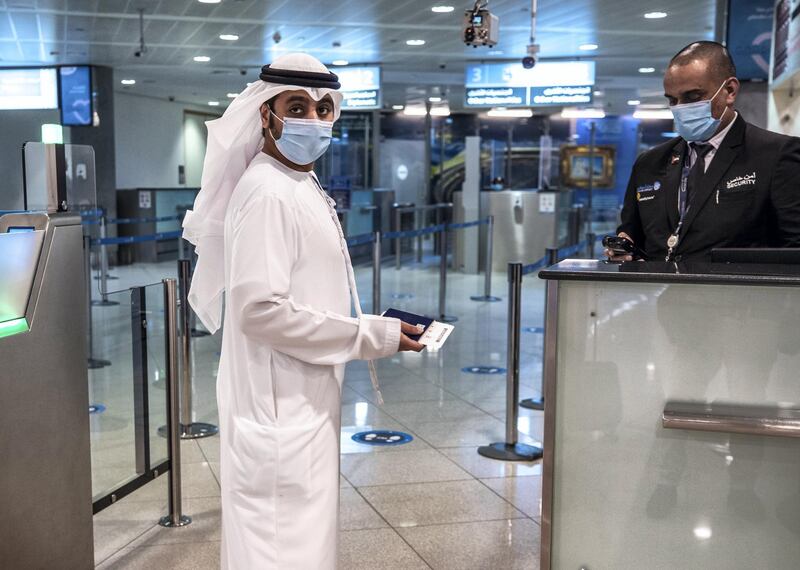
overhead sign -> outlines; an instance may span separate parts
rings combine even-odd
[[[379,109],[381,105],[380,80],[381,71],[379,66],[366,66],[364,67],[348,67],[335,70],[341,84],[340,92],[343,96],[342,109],[355,110]]]
[[[0,70],[0,110],[43,109],[56,109],[58,105],[57,77],[55,68],[9,68]]]
[[[595,62],[585,61],[575,62],[540,62],[534,68],[526,69],[519,62],[505,63],[472,64],[467,65],[465,82],[467,107],[514,106],[555,106],[591,103],[595,81]]]

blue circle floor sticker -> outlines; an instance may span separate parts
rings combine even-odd
[[[98,403],[99,404],[90,404],[88,410],[89,414],[99,414],[103,413],[106,409],[106,406]]]
[[[386,430],[373,430],[357,433],[352,436],[352,440],[356,442],[369,445],[386,446],[402,445],[411,442],[414,438],[408,433]]]
[[[502,374],[506,373],[506,369],[501,367],[489,366],[471,366],[469,367],[462,368],[462,372],[472,374],[480,374],[493,375]]]

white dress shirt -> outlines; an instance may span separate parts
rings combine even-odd
[[[704,172],[706,173],[719,147],[738,117],[738,113],[734,111],[734,118],[725,128],[708,140],[705,144],[710,144],[712,147],[705,156]],[[692,144],[690,144],[691,153],[690,160],[690,167],[694,165],[697,154]]]

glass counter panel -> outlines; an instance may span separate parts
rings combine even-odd
[[[784,288],[732,286],[631,284],[563,281],[559,286],[558,346],[553,511],[552,568],[796,568],[800,559],[800,443],[798,439],[663,429],[661,418],[666,401],[777,405],[800,408],[798,376],[800,369],[800,291]]]

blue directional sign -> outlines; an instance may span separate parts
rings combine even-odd
[[[373,431],[360,432],[353,435],[351,439],[359,443],[370,445],[383,446],[390,446],[406,444],[412,441],[413,437],[408,433],[386,430],[371,430]]]
[[[472,374],[481,374],[490,375],[505,374],[507,369],[501,367],[487,366],[472,366],[468,367],[462,368],[462,372]]]

